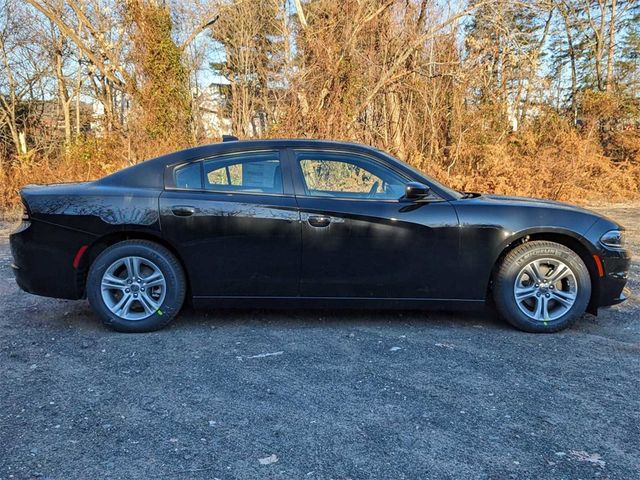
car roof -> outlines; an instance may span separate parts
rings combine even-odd
[[[364,152],[378,152],[375,148],[365,145],[356,143],[328,140],[304,139],[263,139],[259,140],[233,140],[199,146],[181,150],[144,161],[105,177],[94,183],[101,185],[114,185],[128,187],[162,188],[164,184],[164,171],[167,166],[207,157],[213,155],[229,152],[245,151],[274,148],[315,148],[348,150]]]
[[[304,139],[260,139],[256,140],[233,140],[199,146],[177,151],[151,160],[165,163],[165,166],[171,164],[198,158],[202,158],[212,154],[232,151],[237,151],[254,150],[264,148],[313,148],[361,150],[377,151],[376,149],[366,145],[350,142],[346,142],[330,140]]]

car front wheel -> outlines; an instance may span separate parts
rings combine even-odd
[[[165,248],[153,242],[142,240],[128,240],[113,245],[101,252],[90,268],[87,279],[87,297],[92,307],[101,317],[105,325],[116,330],[126,332],[146,332],[160,329],[172,321],[180,310],[184,300],[186,288],[184,273],[178,260]]]
[[[559,331],[572,325],[585,311],[591,295],[591,283],[588,270],[579,255],[563,245],[548,241],[530,241],[518,246],[505,256],[496,274],[493,292],[496,305],[501,316],[518,329],[535,333],[547,333]]]

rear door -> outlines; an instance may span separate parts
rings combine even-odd
[[[298,294],[301,236],[298,211],[290,176],[284,169],[280,149],[224,154],[177,166],[167,175],[169,184],[159,199],[163,234],[179,251],[188,269],[193,297],[265,296],[294,296]]]
[[[290,155],[298,204],[301,210],[302,246],[300,293],[302,297],[325,297],[445,299],[452,298],[455,276],[458,248],[458,225],[456,213],[450,203],[434,195],[422,202],[409,202],[402,200],[405,184],[412,179],[383,161],[363,154],[348,152],[308,150],[290,150]]]

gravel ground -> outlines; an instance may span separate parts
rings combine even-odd
[[[84,301],[62,301],[31,296],[18,290],[9,269],[10,255],[5,234],[0,242],[0,479],[154,479],[237,479],[268,478],[299,479],[534,478],[539,479],[640,478],[640,300],[637,295],[595,317],[587,315],[571,330],[552,335],[532,335],[513,330],[489,313],[467,314],[407,312],[283,311],[260,310],[185,312],[169,330],[135,336],[106,331]],[[630,228],[632,251],[640,252],[640,205],[598,207]],[[640,291],[640,264],[635,256],[630,283],[634,293]]]

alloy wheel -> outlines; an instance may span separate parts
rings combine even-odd
[[[145,258],[137,256],[127,256],[114,261],[106,270],[101,279],[101,295],[106,306],[115,315],[126,320],[144,320],[158,311],[164,300],[167,288],[165,276],[155,263]]]
[[[578,284],[574,273],[569,266],[560,260],[552,258],[544,258],[530,262],[522,268],[516,277],[513,292],[516,303],[520,311],[532,319],[545,323],[560,318],[572,308],[576,300],[578,292]]]

